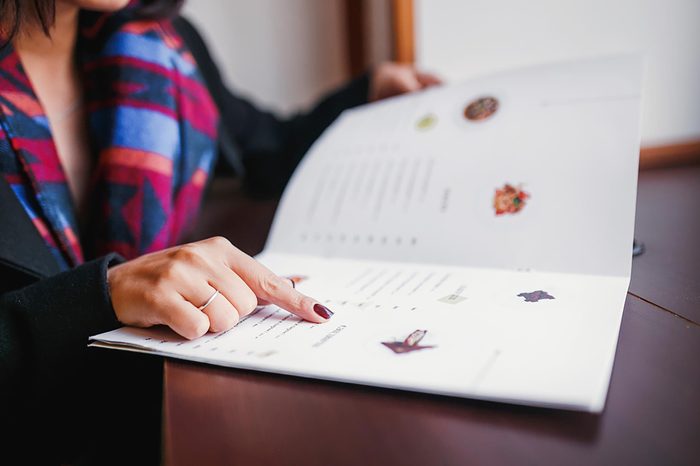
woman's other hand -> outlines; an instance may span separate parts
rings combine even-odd
[[[371,73],[369,95],[369,100],[374,101],[406,93],[417,91],[433,85],[438,85],[443,82],[436,76],[431,74],[418,71],[411,65],[395,63],[396,62],[386,62],[377,66]]]
[[[185,338],[192,339],[204,335],[207,331],[218,332],[230,329],[244,316],[250,313],[260,304],[273,303],[306,320],[317,323],[324,322],[332,316],[332,312],[317,302],[294,289],[290,280],[276,275],[251,257],[237,249],[225,238],[215,237],[198,242],[186,244],[146,255],[108,269],[108,279],[113,307],[119,321],[126,325],[145,327],[161,324],[166,325]],[[199,310],[217,290],[221,293],[203,309]]]

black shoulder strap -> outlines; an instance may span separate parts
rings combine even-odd
[[[60,272],[59,265],[29,217],[22,207],[17,197],[4,178],[0,176],[0,261],[24,272],[39,277],[50,276]]]

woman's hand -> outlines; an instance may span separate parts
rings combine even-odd
[[[369,100],[374,101],[406,93],[420,90],[433,85],[437,85],[441,84],[441,80],[434,75],[417,71],[413,66],[409,65],[392,62],[386,62],[377,66],[372,72],[370,81]]]
[[[198,242],[186,244],[143,256],[108,269],[108,279],[113,307],[119,321],[126,325],[145,327],[161,324],[167,325],[185,338],[192,339],[204,335],[207,331],[218,332],[232,328],[240,318],[252,312],[258,304],[273,303],[308,321],[322,323],[334,314],[324,306],[294,289],[289,279],[279,277],[249,256],[237,249],[225,238],[215,237]],[[198,309],[217,291],[221,293],[202,310]]]

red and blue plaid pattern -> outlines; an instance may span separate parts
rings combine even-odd
[[[94,150],[95,164],[86,227],[80,234],[70,191],[54,145],[47,118],[16,53],[10,44],[0,51],[0,174],[4,176],[63,269],[82,263],[86,257],[95,257],[113,251],[130,258],[176,244],[197,213],[204,188],[215,158],[218,113],[192,57],[168,21],[127,21],[122,14],[94,16],[82,29],[79,46],[91,146]]]

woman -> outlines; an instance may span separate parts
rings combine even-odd
[[[178,246],[178,241],[196,217],[204,187],[213,170],[219,149],[247,173],[247,185],[266,192],[279,192],[307,148],[342,110],[368,101],[418,89],[438,81],[400,65],[385,64],[328,97],[309,113],[283,122],[235,96],[224,86],[203,42],[191,25],[176,15],[179,1],[77,0],[0,0],[0,165],[0,274],[0,411],[13,425],[5,425],[7,446],[18,446],[33,431],[32,442],[49,442],[39,455],[56,460],[58,447],[47,439],[60,433],[69,437],[73,424],[83,424],[81,403],[97,376],[87,364],[87,337],[122,325],[145,326],[164,324],[187,339],[229,329],[261,302],[273,303],[309,321],[322,324],[333,316],[331,310],[295,290],[293,286],[220,237]]]

